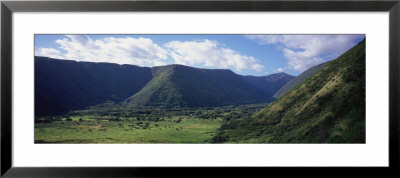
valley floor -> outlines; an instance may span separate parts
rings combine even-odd
[[[179,117],[158,122],[152,121],[139,121],[131,119],[120,121],[97,121],[94,119],[85,119],[81,121],[77,118],[73,118],[72,121],[56,121],[49,123],[37,123],[35,126],[35,143],[207,143],[214,136],[215,130],[219,128],[222,122],[221,119],[208,119],[188,118],[180,119]]]
[[[209,108],[186,109],[169,111],[157,110],[150,110],[142,109],[129,113],[128,116],[121,116],[123,112],[116,113],[115,111],[98,111],[90,110],[78,111],[62,116],[44,117],[36,119],[34,133],[35,143],[137,143],[212,143],[212,140],[220,126],[226,121],[248,117],[255,111],[260,109],[267,104],[253,105],[231,106]]]

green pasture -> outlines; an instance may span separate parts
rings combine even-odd
[[[47,123],[35,123],[34,135],[35,139],[35,143],[113,143],[206,143],[210,142],[216,131],[222,124],[222,119],[206,119],[194,118],[186,116],[160,119],[162,121],[139,121],[134,118],[121,118],[120,121],[111,121],[90,116],[71,116],[72,121],[67,121],[66,118],[62,118],[58,121],[54,121]]]

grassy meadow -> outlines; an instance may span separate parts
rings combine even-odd
[[[72,118],[72,121],[65,121],[65,120],[46,123],[36,124],[35,129],[35,142],[38,143],[206,143],[210,141],[216,129],[220,127],[221,123],[221,119],[207,120],[204,119],[188,118],[181,119],[175,118],[157,122],[151,121],[137,121],[133,119],[125,119],[122,121],[97,121],[89,116],[85,116],[86,119],[79,120],[77,117]]]
[[[36,119],[35,124],[35,143],[122,143],[212,143],[216,132],[224,122],[248,116],[255,110],[261,109],[264,105],[247,105],[243,106],[236,106],[209,108],[186,109],[170,111],[160,110],[146,110],[142,109],[123,115],[115,116],[115,111],[106,110],[102,108],[72,112],[68,115],[60,116],[44,117]],[[91,115],[89,113],[98,113]]]

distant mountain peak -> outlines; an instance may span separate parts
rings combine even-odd
[[[277,72],[279,73],[270,74],[273,75],[290,75],[284,72]]]

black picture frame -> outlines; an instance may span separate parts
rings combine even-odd
[[[389,168],[353,168],[357,170],[362,169],[364,173],[372,170],[387,171],[392,171],[399,168],[399,126],[400,110],[399,106],[400,96],[400,90],[399,86],[400,76],[400,0],[385,1],[381,0],[347,1],[327,1],[323,0],[313,1],[277,1],[262,0],[260,1],[1,1],[1,108],[1,176],[8,177],[111,177],[154,176],[176,176],[183,172],[198,175],[206,175],[216,170],[223,173],[235,174],[243,171],[243,168],[182,168],[170,168],[116,167],[64,168],[27,168],[13,167],[12,162],[12,45],[12,22],[13,12],[100,12],[147,11],[159,11],[163,12],[174,11],[202,11],[206,12],[219,11],[227,11],[231,12],[240,11],[256,11],[260,12],[265,11],[288,11],[303,12],[316,11],[339,12],[343,11],[350,12],[389,12],[389,109]],[[254,168],[245,171],[249,174],[260,173],[265,173],[267,168]],[[340,172],[329,170],[329,174],[335,174],[339,175]],[[278,172],[291,172],[289,171],[284,171],[279,168]],[[309,170],[299,172],[308,173]],[[330,169],[328,168],[318,168],[321,169]]]

